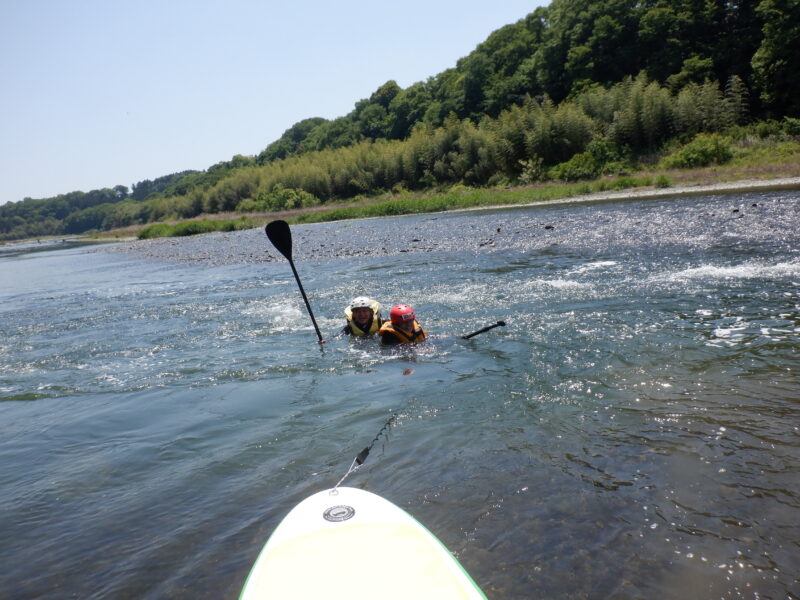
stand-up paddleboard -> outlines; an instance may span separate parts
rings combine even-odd
[[[486,599],[482,591],[439,540],[405,511],[379,496],[356,488],[343,487],[317,493],[298,504],[280,523],[258,556],[241,593],[240,600],[277,599],[373,600],[377,598],[412,600]]]

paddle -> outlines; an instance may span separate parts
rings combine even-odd
[[[503,321],[499,321],[494,324],[484,327],[476,331],[466,335],[461,336],[462,339],[469,339],[480,334],[499,326],[504,326],[507,324]]]
[[[275,247],[288,261],[291,267],[311,319],[319,339],[319,344],[325,343],[316,322],[310,305],[296,269],[292,257],[292,238],[290,229],[288,223],[282,220],[276,220],[267,224],[265,228],[266,235]]]

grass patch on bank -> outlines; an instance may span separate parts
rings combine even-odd
[[[670,181],[662,176],[656,183],[652,177],[625,177],[588,183],[556,184],[505,190],[472,189],[459,186],[459,190],[429,197],[410,196],[383,200],[367,205],[342,207],[324,211],[316,211],[287,218],[288,222],[299,224],[326,222],[349,219],[379,217],[440,212],[452,210],[522,204],[555,200],[600,192],[621,190],[656,185],[660,187],[669,187]]]
[[[795,163],[800,161],[800,141],[789,140],[770,144],[763,143],[759,144],[751,144],[743,143],[734,150],[733,157],[730,163],[730,167],[761,168],[767,166],[774,166]]]
[[[233,220],[197,220],[181,222],[176,224],[169,224],[161,223],[148,226],[142,229],[137,235],[138,239],[151,239],[155,238],[188,236],[214,232],[227,232],[246,229],[251,229],[259,226],[259,222],[249,217],[243,217]]]

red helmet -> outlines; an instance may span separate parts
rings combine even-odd
[[[405,304],[400,304],[393,307],[390,312],[390,319],[392,324],[399,324],[406,321],[413,321],[415,318],[415,314],[412,308]]]

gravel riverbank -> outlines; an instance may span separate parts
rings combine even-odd
[[[314,225],[293,226],[294,247],[293,259],[299,261],[321,258],[391,255],[439,250],[475,250],[516,246],[522,237],[530,244],[545,246],[561,243],[570,236],[565,222],[549,222],[543,213],[529,212],[523,217],[494,218],[473,224],[469,236],[448,226],[447,213],[420,215],[406,227],[387,227],[384,219],[366,219]],[[155,260],[196,263],[214,265],[270,262],[283,259],[267,240],[262,228],[226,233],[216,233],[187,237],[140,240],[106,246],[95,250],[124,252]],[[800,189],[800,177],[766,181],[756,180],[704,185],[593,194],[526,205],[502,206],[491,208],[467,209],[474,211],[494,211],[505,208],[520,208],[524,206],[553,206],[641,199],[659,199],[703,195],[729,195],[732,214],[737,218],[744,217],[748,212],[739,212],[738,194],[783,190]],[[646,233],[657,238],[658,231]]]

